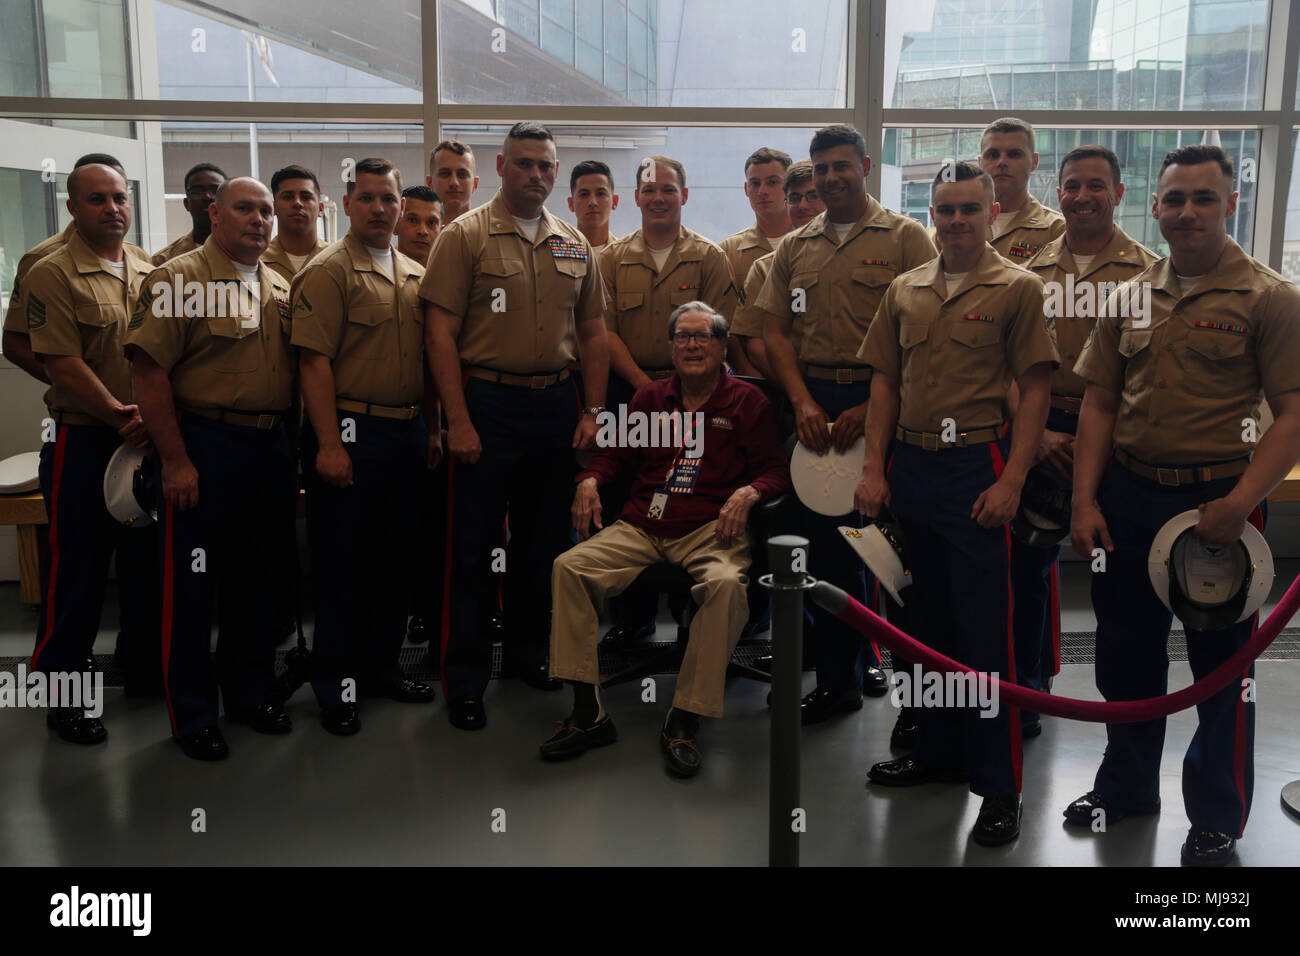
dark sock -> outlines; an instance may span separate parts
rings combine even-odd
[[[670,739],[693,739],[697,736],[699,724],[699,716],[691,712],[674,707],[670,711],[667,719],[666,728]]]
[[[574,691],[574,704],[570,722],[576,727],[587,728],[596,723],[600,715],[600,706],[594,684],[576,681],[571,681]]]

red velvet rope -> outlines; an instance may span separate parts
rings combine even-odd
[[[1293,582],[1268,618],[1238,650],[1214,671],[1182,690],[1158,697],[1139,700],[1103,702],[1061,697],[1023,687],[997,678],[999,699],[1016,706],[1052,716],[1102,723],[1126,723],[1150,720],[1198,705],[1244,675],[1249,665],[1258,658],[1300,608],[1300,581]],[[901,631],[840,590],[820,581],[810,592],[811,596],[830,612],[869,637],[885,644],[896,652],[933,670],[966,673],[981,673],[935,651]],[[844,602],[843,610],[835,610]]]

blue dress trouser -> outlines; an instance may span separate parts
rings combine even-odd
[[[893,510],[901,525],[913,580],[906,615],[914,637],[935,650],[988,674],[1014,680],[1009,525],[983,529],[970,516],[976,498],[997,480],[1005,460],[1005,445],[997,442],[931,451],[896,441],[887,475]],[[966,769],[972,792],[985,797],[1010,796],[1021,790],[1021,739],[1018,709],[1001,702],[994,717],[983,717],[977,707],[923,706],[914,710],[920,731],[911,758],[929,769]]]
[[[1098,501],[1115,549],[1106,557],[1106,571],[1092,574],[1092,600],[1097,619],[1096,648],[1096,685],[1108,702],[1162,696],[1168,689],[1168,637],[1173,617],[1152,589],[1146,568],[1150,546],[1159,529],[1173,516],[1225,495],[1236,485],[1236,477],[1166,488],[1112,461],[1099,489]],[[1183,762],[1182,789],[1189,822],[1237,837],[1242,835],[1252,800],[1255,705],[1243,685],[1254,673],[1253,664],[1218,693],[1197,707],[1198,725]],[[1107,745],[1093,788],[1107,801],[1122,807],[1153,804],[1159,797],[1160,769],[1166,723],[1164,719],[1107,726]],[[1222,663],[1254,634],[1256,615],[1221,632],[1186,630],[1188,659],[1194,679],[1199,680]],[[1261,507],[1251,517],[1251,523],[1262,530],[1266,514]]]
[[[104,503],[103,480],[108,461],[123,441],[112,427],[64,424],[57,427],[54,441],[42,445],[38,475],[47,511],[50,552],[48,582],[42,600],[31,669],[46,672],[85,671],[97,636],[111,557],[116,553],[118,593],[127,669],[131,679],[156,680],[161,668],[157,546],[154,531],[148,525],[132,528],[121,525],[110,515]]]
[[[829,690],[835,699],[861,693],[864,666],[881,666],[874,648],[859,632],[814,604],[808,636],[811,655],[816,663],[818,687]],[[871,607],[875,581],[865,565],[838,531],[839,526],[863,527],[867,521],[856,510],[840,516],[824,516],[800,505],[802,534],[810,541],[810,573],[840,588],[864,605]],[[833,421],[848,408],[862,404],[868,397],[869,381],[844,385],[806,377],[805,382],[813,399]]]
[[[1060,617],[1058,577],[1059,544],[1046,548],[1031,548],[1012,536],[1012,574],[1015,603],[1014,612],[1015,652],[1017,683],[1038,691],[1045,689],[1048,680],[1057,672]],[[1077,434],[1078,416],[1051,407],[1045,428],[1055,431]],[[1032,722],[1040,717],[1035,711],[1021,710],[1022,723]]]
[[[422,417],[404,421],[341,411],[336,413],[343,433],[355,438],[342,446],[351,458],[353,483],[344,489],[333,486],[321,479],[315,468],[319,444],[314,430],[308,424],[303,433],[303,457],[315,627],[311,659],[311,682],[320,706],[324,711],[339,706],[345,677],[373,692],[391,689],[405,678],[398,661],[406,630],[407,608],[416,563],[416,540],[425,480],[426,432]],[[422,586],[437,588],[442,582],[427,581]],[[353,427],[344,432],[343,423],[350,419]]]
[[[277,610],[280,604],[283,530],[296,505],[297,483],[284,426],[262,429],[220,422],[182,412],[178,422],[188,455],[198,473],[198,504],[184,511],[167,502],[160,503],[158,530],[162,561],[162,636],[164,681],[173,734],[183,736],[217,724],[219,686],[226,713],[243,713],[274,699],[274,653]],[[218,638],[214,662],[210,647],[214,599],[217,606]]]
[[[504,609],[506,669],[529,669],[544,666],[549,651],[552,563],[570,544],[570,512],[576,468],[572,443],[580,411],[572,383],[568,379],[538,390],[469,377],[465,383],[465,402],[483,448],[475,465],[459,461],[452,464],[453,514],[450,532],[453,539],[450,604],[451,623],[442,663],[443,689],[448,699],[481,698],[491,675],[492,615],[498,603],[493,550],[501,546],[501,527],[509,512],[509,539],[505,554]]]

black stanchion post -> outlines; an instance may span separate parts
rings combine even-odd
[[[804,826],[795,816],[800,800],[800,763],[802,659],[803,591],[808,585],[808,539],[793,535],[780,535],[767,540],[772,593],[771,631],[773,644],[769,808],[769,866],[798,866],[798,836]]]

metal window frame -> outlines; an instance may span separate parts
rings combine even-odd
[[[439,140],[442,123],[507,125],[526,118],[556,125],[758,127],[812,128],[845,122],[860,129],[877,159],[886,127],[977,127],[990,119],[986,110],[884,108],[886,0],[848,0],[846,106],[826,109],[718,108],[643,106],[616,107],[440,104],[437,0],[421,0],[423,104],[314,103],[205,101],[27,97],[0,98],[0,117],[23,119],[93,118],[139,121],[286,122],[333,124],[423,124],[426,157]],[[1261,109],[1140,111],[1022,110],[1016,114],[1038,127],[1068,129],[1256,129],[1260,133],[1253,239],[1256,256],[1275,269],[1280,267],[1293,158],[1292,134],[1300,124],[1300,112],[1296,108],[1297,68],[1300,58],[1300,9],[1284,0],[1271,0],[1267,26],[1263,105]],[[879,163],[874,163],[869,178],[869,191],[878,196],[880,184]]]

